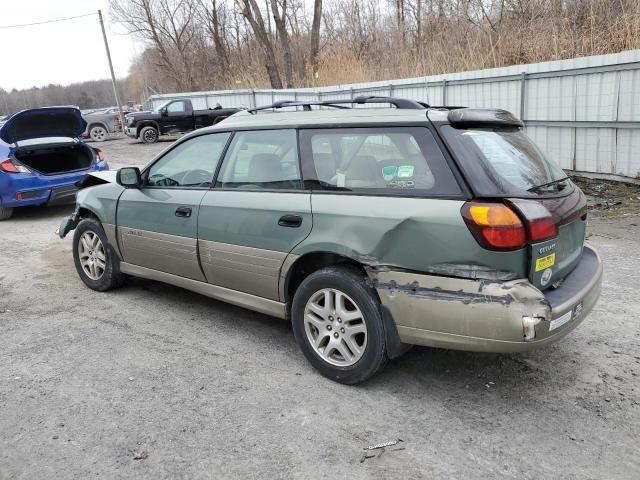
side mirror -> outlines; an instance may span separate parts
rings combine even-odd
[[[161,116],[165,117],[166,116],[168,115],[167,109],[166,108],[162,108],[160,111]]]
[[[142,185],[142,179],[140,171],[138,167],[123,167],[117,171],[116,182],[120,185],[126,188],[140,188]]]

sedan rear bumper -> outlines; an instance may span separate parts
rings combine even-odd
[[[95,163],[90,169],[74,172],[64,173],[53,175],[27,174],[4,174],[4,181],[0,177],[0,204],[6,207],[17,207],[50,204],[58,204],[73,203],[78,188],[74,185],[89,173],[99,171],[108,170],[108,165],[106,161]]]
[[[511,352],[524,351],[559,340],[581,323],[596,303],[601,292],[602,266],[600,258],[592,248],[586,246],[579,263],[558,288],[542,293],[526,279],[506,281],[471,280],[391,271],[370,273],[383,305],[390,313],[394,320],[400,339],[403,343],[463,350],[493,352]]]

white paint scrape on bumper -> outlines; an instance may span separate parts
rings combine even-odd
[[[526,279],[507,281],[476,280],[392,271],[370,272],[371,278],[383,304],[392,315],[401,341],[405,343],[435,347],[477,351],[500,352],[524,351],[560,339],[582,322],[599,298],[602,279],[602,265],[599,257],[593,248],[585,247],[580,262],[557,289],[542,292]]]

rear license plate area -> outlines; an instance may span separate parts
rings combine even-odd
[[[549,329],[550,332],[557,329],[578,317],[582,311],[582,303],[579,303],[570,311],[555,319],[550,322]]]

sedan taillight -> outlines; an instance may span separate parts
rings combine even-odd
[[[6,159],[0,163],[0,170],[9,173],[30,173],[30,170],[24,166],[16,163],[11,159]]]

